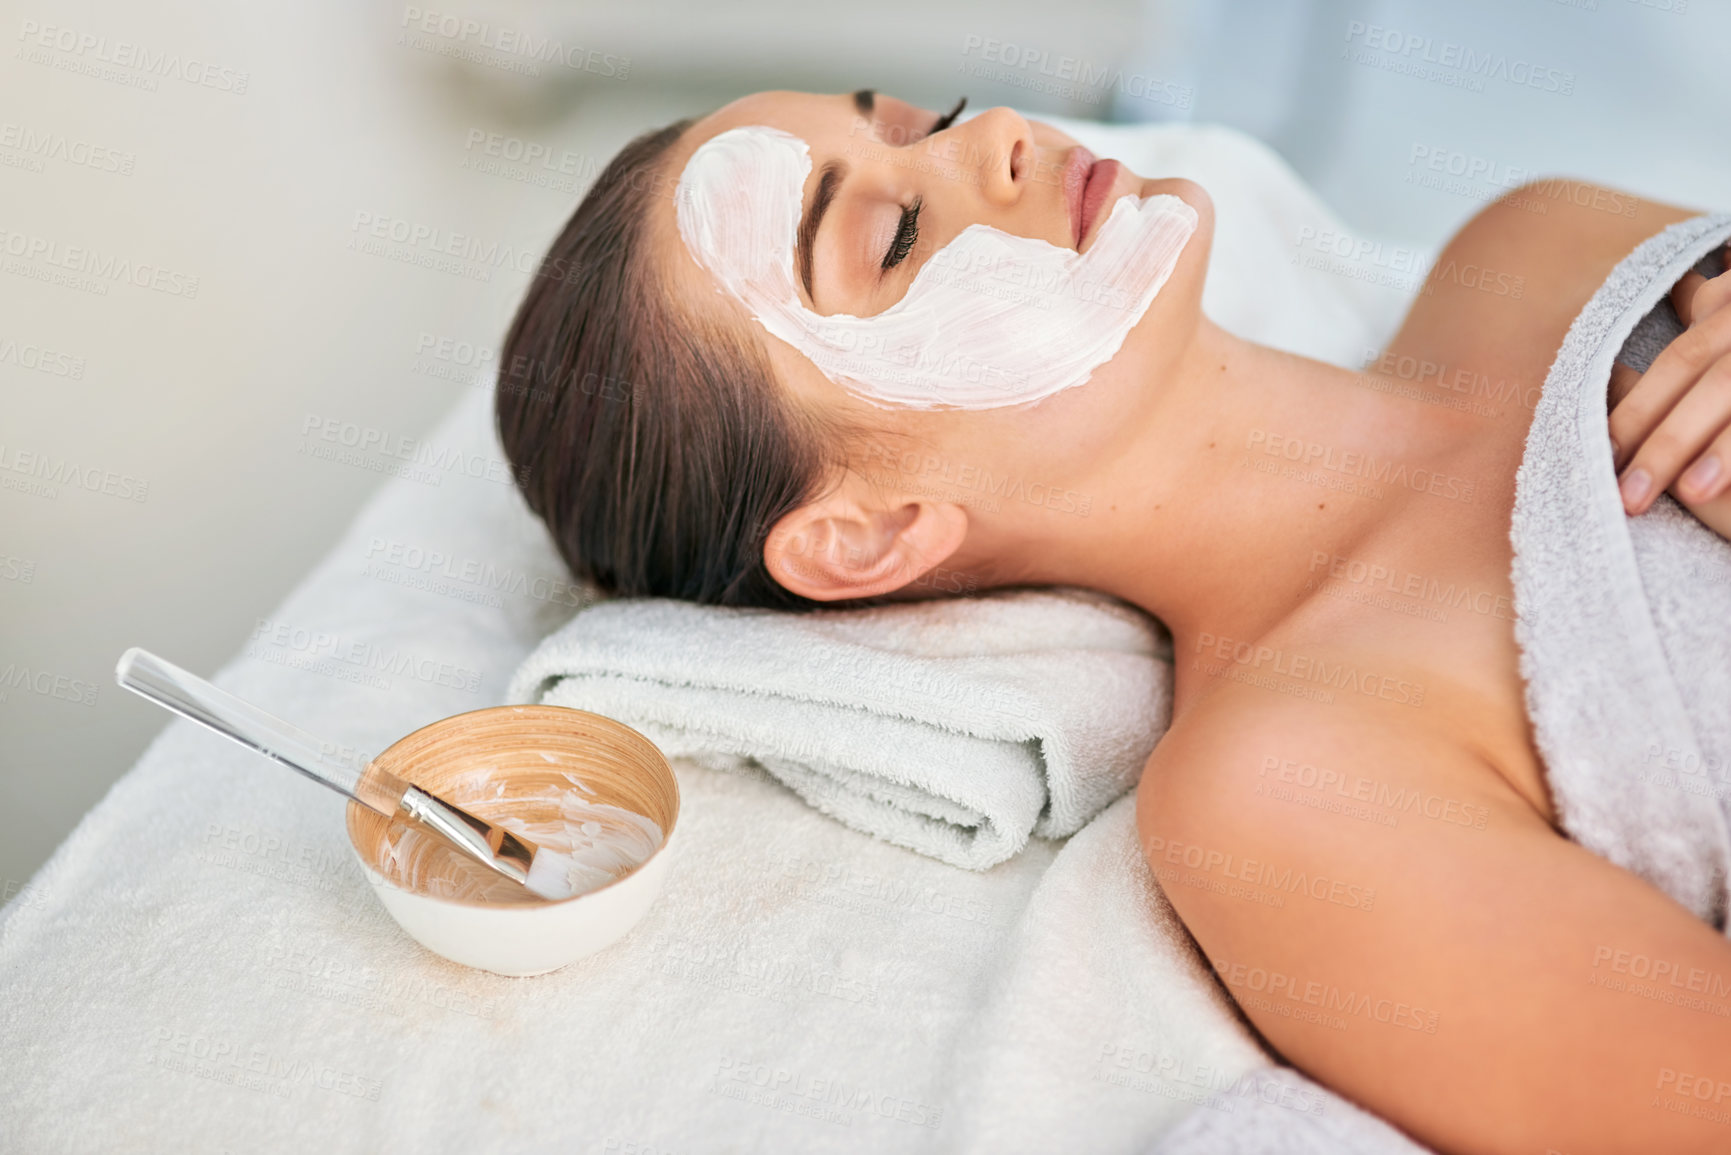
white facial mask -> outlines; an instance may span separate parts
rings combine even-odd
[[[1197,223],[1196,211],[1177,196],[1120,197],[1084,254],[980,224],[970,225],[922,266],[902,300],[876,316],[818,315],[806,307],[798,295],[793,253],[811,160],[804,140],[764,125],[723,131],[696,150],[681,176],[676,198],[679,231],[693,257],[772,334],[799,350],[831,380],[872,402],[914,408],[990,408],[1032,402],[1082,383],[1116,352],[1166,280]]]

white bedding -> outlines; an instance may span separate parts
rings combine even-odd
[[[594,1152],[1139,1151],[1208,1093],[1265,1060],[1202,967],[1138,855],[1128,795],[1065,843],[1041,842],[984,874],[961,870],[854,832],[812,810],[769,778],[679,764],[683,830],[666,889],[641,925],[616,947],[548,976],[513,980],[453,965],[413,944],[382,911],[346,849],[341,799],[187,722],[175,721],[80,824],[0,922],[0,1149],[10,1152]],[[501,701],[510,672],[573,608],[564,572],[497,462],[488,394],[475,388],[426,441],[465,468],[387,481],[344,538],[214,680],[305,728],[371,753],[425,722]],[[1190,175],[1214,194],[1219,229],[1204,307],[1228,329],[1341,364],[1354,364],[1391,334],[1411,295],[1305,259],[1319,233],[1342,228],[1273,155],[1233,132],[1185,127],[1108,128],[1064,122],[1080,140],[1148,175]]]

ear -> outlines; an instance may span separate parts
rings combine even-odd
[[[898,495],[881,493],[852,471],[838,488],[819,499],[784,515],[772,529],[764,546],[765,563],[774,579],[790,591],[813,600],[829,601],[876,596],[896,590],[933,569],[956,552],[967,534],[967,511],[958,504],[915,499],[899,500]]]

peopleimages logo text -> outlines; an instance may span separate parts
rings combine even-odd
[[[1345,39],[1349,46],[1356,45],[1406,61],[1454,71],[1477,80],[1499,80],[1560,95],[1573,95],[1576,75],[1570,71],[1542,65],[1499,52],[1479,50],[1456,42],[1355,20],[1347,23]]]
[[[62,26],[48,25],[27,19],[21,22],[17,39],[32,47],[55,50],[85,60],[138,71],[154,77],[171,77],[193,85],[241,95],[246,94],[250,73],[172,52],[152,48],[121,39],[111,40],[107,37]]]

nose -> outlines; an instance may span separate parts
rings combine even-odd
[[[1032,131],[1028,122],[1011,108],[997,107],[982,112],[976,116],[941,133],[931,145],[941,154],[952,148],[957,154],[946,158],[977,174],[982,193],[989,202],[999,205],[1013,204],[1019,199],[1026,183],[1033,175],[1036,155]]]

